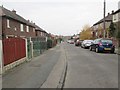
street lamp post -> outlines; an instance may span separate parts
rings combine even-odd
[[[105,19],[106,7],[106,0],[104,0],[104,17],[103,26],[104,34],[104,39],[105,37],[106,31],[105,28],[106,30]]]

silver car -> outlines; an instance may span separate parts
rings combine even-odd
[[[94,40],[84,40],[81,45],[82,48],[89,48],[93,41]]]

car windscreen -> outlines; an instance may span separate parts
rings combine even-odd
[[[100,41],[104,44],[112,44],[113,43],[112,40],[102,40]]]
[[[91,45],[91,42],[94,42],[90,40],[88,41],[86,41],[86,43],[90,43]]]

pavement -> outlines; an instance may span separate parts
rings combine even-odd
[[[38,57],[37,57],[33,59],[29,62],[23,64],[10,70],[4,74],[2,78],[3,78],[3,83],[2,81],[3,88],[56,88],[58,87],[60,83],[59,83],[62,76],[65,65],[64,52],[64,51],[61,45],[57,45],[57,46],[47,51]]]
[[[47,79],[43,84],[41,87],[42,88],[62,88],[62,84],[65,82],[63,82],[65,71],[64,71],[66,67],[66,58],[64,48],[62,44],[60,49],[62,53],[57,63],[54,67]]]
[[[115,51],[115,53],[120,55],[120,48],[116,48]]]
[[[118,49],[117,47],[115,50],[116,55],[117,54],[119,54]]]

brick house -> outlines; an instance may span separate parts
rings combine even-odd
[[[92,26],[93,34],[94,38],[99,38],[103,37],[104,27],[103,29],[104,23],[104,19],[102,19],[96,23]],[[108,32],[110,24],[111,24],[112,20],[112,16],[113,10],[111,14],[109,12],[108,14],[105,18],[105,26],[106,30],[105,28],[106,32],[105,36],[108,37],[109,37],[109,32]]]
[[[47,37],[47,32],[43,30],[43,29],[38,26],[34,24],[35,25],[35,29],[36,37],[45,37],[43,38]]]
[[[120,9],[119,9],[113,13],[113,23],[117,23],[116,24],[118,23],[120,26],[119,22],[120,24]]]
[[[0,15],[2,18],[2,35],[3,39],[7,38],[16,37],[28,38],[29,37],[35,37],[35,29],[34,25],[30,23],[30,22],[26,20],[22,17],[17,14],[15,10],[11,11],[4,8],[5,7],[0,7],[0,8],[2,11],[1,15]]]
[[[120,8],[118,10],[113,13],[113,22],[115,25],[116,26],[117,34],[118,34],[117,37],[119,38],[119,47],[120,47]],[[119,36],[119,37],[118,36]]]
[[[0,6],[0,36],[1,36],[0,43],[0,65],[3,65],[3,71],[1,72],[4,72],[4,70],[7,70],[27,60],[29,51],[31,52],[30,54],[32,54],[31,49],[33,51],[32,49],[33,45],[32,46],[31,38],[35,38],[36,36],[35,28],[36,28],[34,24],[33,26],[33,23],[29,21],[24,19],[24,18],[17,14],[15,10],[11,11],[7,9],[2,6],[2,7]]]

